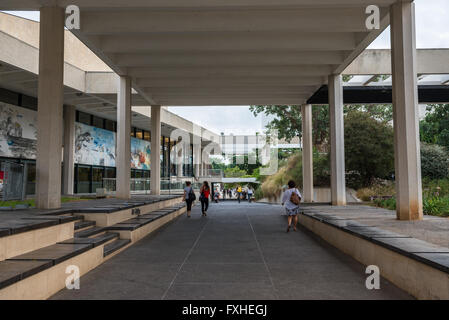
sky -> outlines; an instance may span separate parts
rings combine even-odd
[[[269,119],[263,116],[255,117],[249,110],[249,106],[210,106],[206,107],[169,107],[169,110],[183,117],[216,133],[253,134],[256,132],[263,132],[265,125]],[[449,0],[415,0],[416,8],[416,28],[417,48],[449,48]],[[388,27],[368,48],[377,49],[390,48],[390,31]],[[39,21],[39,12],[9,12],[26,18]]]

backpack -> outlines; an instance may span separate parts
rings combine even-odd
[[[299,205],[301,200],[297,193],[296,192],[296,188],[292,193],[290,199],[291,202],[296,205]]]

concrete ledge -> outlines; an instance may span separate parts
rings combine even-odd
[[[365,265],[375,265],[379,267],[382,276],[418,299],[449,299],[449,274],[447,266],[449,265],[449,249],[446,253],[447,248],[440,247],[409,237],[396,237],[394,233],[387,232],[383,234],[376,230],[370,229],[353,221],[329,217],[325,220],[318,215],[302,213],[299,220],[302,225],[332,245]],[[414,251],[418,250],[423,252],[409,252]],[[357,231],[357,227],[362,228]]]
[[[103,246],[96,247],[51,267],[6,287],[0,291],[0,300],[38,300],[47,299],[62,289],[66,286],[65,282],[68,275],[66,272],[66,268],[71,265],[79,266],[80,272],[80,276],[85,274],[99,265],[103,262]]]
[[[185,213],[187,208],[184,206],[171,213],[161,216],[155,219],[149,223],[145,224],[141,227],[134,230],[113,230],[119,232],[121,239],[130,239],[132,244],[140,240],[152,232],[156,230],[170,221]]]
[[[68,265],[75,265],[79,267],[81,276],[113,257],[144,237],[185,212],[186,206],[175,206],[151,212],[138,218],[134,216],[129,223],[117,224],[120,228],[128,228],[132,230],[124,230],[112,233],[107,233],[102,237],[93,239],[85,238],[73,238],[74,222],[64,224],[55,227],[71,225],[71,237],[59,243],[27,253],[15,256],[7,261],[1,262],[0,267],[4,272],[0,278],[1,285],[0,294],[0,300],[11,300],[46,299],[65,288],[65,281],[68,276],[65,272]],[[105,247],[114,243],[114,241],[122,241],[125,245],[120,246],[110,254],[105,254]],[[139,226],[130,228],[133,222]],[[121,239],[117,239],[119,233]]]
[[[15,234],[3,237],[0,238],[0,261],[1,261],[23,254],[48,246],[73,238],[74,232],[74,222],[64,223],[20,233]]]
[[[182,197],[177,197],[166,199],[164,199],[139,206],[137,204],[131,208],[126,209],[117,211],[116,210],[109,212],[86,212],[82,213],[86,221],[95,221],[97,227],[107,227],[124,221],[132,218],[136,217],[133,210],[139,210],[141,215],[146,214],[159,209],[174,205],[182,201]]]

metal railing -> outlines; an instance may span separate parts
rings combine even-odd
[[[150,184],[150,178],[130,178],[130,189],[132,194],[149,194],[151,189]],[[173,191],[174,192],[178,193],[183,190],[185,186],[185,182],[176,180],[168,179],[161,179],[160,183],[160,187],[162,191],[168,191],[170,195]],[[111,194],[115,193],[116,189],[116,178],[103,178],[103,187],[107,194]],[[194,189],[198,189],[201,187],[201,183],[197,182],[192,183]]]
[[[205,175],[201,176],[202,178],[209,177],[219,178],[223,178],[224,176],[223,170],[219,169],[207,169],[205,173]]]

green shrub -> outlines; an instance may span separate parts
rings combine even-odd
[[[380,196],[394,196],[395,194],[395,187],[394,182],[390,181],[379,181],[368,187],[357,190],[356,194],[358,198],[364,201],[370,201],[371,197]]]
[[[423,196],[426,197],[431,197],[436,196],[441,197],[445,197],[449,198],[449,179],[442,179],[432,180],[428,178],[424,177],[423,180]]]
[[[444,198],[435,196],[435,197],[424,198],[423,203],[423,210],[424,214],[430,215],[443,216],[449,216],[449,198]]]
[[[373,201],[376,206],[392,210],[396,210],[396,200],[393,196],[392,198],[386,199],[376,199]]]
[[[449,155],[446,150],[442,147],[434,144],[421,143],[421,168],[422,176],[432,179],[443,179],[449,177]]]
[[[264,198],[263,193],[261,188],[259,188],[255,190],[254,196],[256,200],[259,200],[263,198],[263,196]]]
[[[320,153],[315,151],[313,155],[313,159],[314,181],[314,186],[322,187],[326,187],[330,186],[330,153]]]

